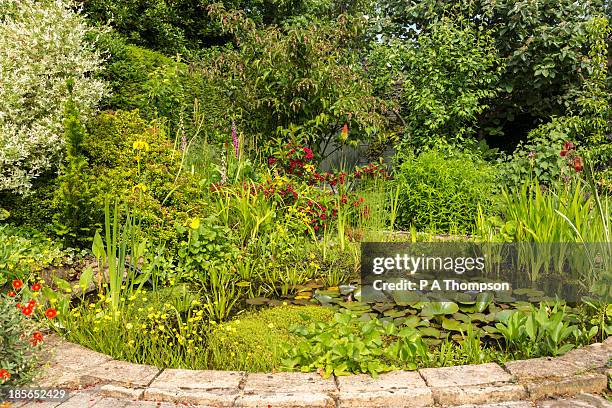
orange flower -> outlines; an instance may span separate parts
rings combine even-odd
[[[15,290],[18,290],[22,288],[23,286],[23,281],[19,279],[15,279],[12,281],[12,285]]]
[[[342,134],[342,140],[345,142],[348,137],[349,130],[348,125],[349,124],[345,123],[342,129],[341,136]]]
[[[28,303],[28,306],[26,307],[33,308],[36,306],[36,301],[32,299],[32,301],[31,299]]]
[[[11,375],[8,371],[4,369],[0,369],[0,382],[4,382],[9,379],[10,379]]]
[[[10,297],[14,297],[16,296],[16,292],[12,291],[11,291],[6,294]]]
[[[32,314],[33,310],[33,308],[29,306],[22,308],[22,313],[26,316],[30,316]]]
[[[44,338],[41,332],[39,331],[37,331],[32,334],[32,339],[31,337],[30,341],[33,346],[36,346],[44,341]]]
[[[50,308],[45,311],[45,315],[48,319],[52,319],[56,317],[57,316],[57,312],[55,309],[51,308]]]
[[[40,283],[36,283],[32,285],[31,289],[36,292],[41,290],[41,285]]]

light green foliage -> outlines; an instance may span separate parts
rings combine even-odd
[[[91,29],[85,24],[83,17],[72,10],[70,1],[60,0],[1,0],[0,5],[0,189],[21,193],[28,192],[35,178],[58,170],[63,154],[63,117],[65,104],[71,97],[79,106],[81,116],[91,115],[106,90],[104,83],[92,77],[100,70],[101,58],[85,39]],[[68,89],[68,80],[73,82],[72,93]]]
[[[279,370],[282,365],[282,360],[287,348],[296,346],[300,342],[300,337],[290,332],[289,327],[295,324],[303,324],[308,321],[325,322],[330,321],[333,315],[333,309],[317,306],[284,306],[263,309],[238,315],[234,320],[215,326],[208,335],[208,344],[211,368],[225,370],[243,370],[253,372],[269,372]]]
[[[35,230],[5,224],[0,226],[0,287],[4,286],[6,283],[15,278],[23,279],[29,276],[32,272],[36,273],[47,267],[60,264],[64,256],[61,246],[39,232]]]
[[[494,225],[499,228],[499,239],[508,242],[526,242],[549,243],[572,242],[605,242],[605,227],[594,208],[595,204],[594,198],[587,193],[588,189],[578,181],[572,179],[566,183],[560,182],[545,190],[534,180],[510,190],[502,191],[498,209],[503,215],[503,222],[499,219],[491,219],[491,224],[484,223],[480,225],[481,233],[486,233],[487,229]]]
[[[507,351],[513,352],[518,358],[531,358],[543,356],[557,356],[565,353],[577,346],[571,342],[574,337],[580,337],[575,333],[579,331],[578,327],[570,323],[564,307],[558,304],[552,305],[540,304],[539,308],[533,307],[526,313],[516,311],[511,314],[506,322],[497,323],[496,327],[504,338]],[[588,341],[597,333],[596,329],[588,338]]]
[[[427,359],[427,347],[421,339],[418,331],[411,327],[396,327],[393,323],[380,321],[376,319],[358,319],[358,315],[348,310],[344,310],[335,314],[332,322],[313,322],[305,326],[295,326],[292,331],[306,339],[288,352],[290,357],[283,362],[289,369],[307,371],[321,370],[325,378],[333,375],[348,375],[352,373],[368,373],[376,377],[379,373],[396,369],[416,369],[419,359]]]
[[[4,294],[0,294],[0,369],[7,370],[11,377],[6,382],[0,381],[0,385],[15,386],[27,384],[30,380],[37,366],[37,356],[33,353],[34,348],[30,342],[31,336],[35,329],[33,321],[24,316],[19,308],[17,308],[15,298],[9,298]]]
[[[399,191],[399,200],[396,224],[405,229],[412,225],[418,229],[429,229],[443,231],[471,231],[479,205],[488,212],[492,204],[493,196],[496,187],[497,173],[495,167],[485,162],[476,155],[459,152],[449,156],[436,150],[429,150],[417,156],[406,156],[396,171],[396,180]]]

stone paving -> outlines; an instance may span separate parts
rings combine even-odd
[[[66,402],[14,404],[10,407],[38,407],[51,408],[92,407],[99,408],[196,406],[201,407],[257,407],[292,408],[311,407],[330,408],[361,407],[365,408],[388,407],[533,408],[612,408],[612,403],[597,395],[607,392],[610,369],[608,365],[612,356],[612,338],[601,344],[595,344],[557,358],[546,358],[509,362],[502,366],[493,363],[477,365],[422,369],[411,372],[400,371],[383,374],[377,379],[364,375],[357,375],[325,379],[314,373],[276,373],[272,374],[218,371],[200,371],[169,369],[163,370],[153,367],[112,360],[106,356],[56,338],[48,340],[48,361],[35,383],[41,387],[55,387],[73,390],[70,398]]]

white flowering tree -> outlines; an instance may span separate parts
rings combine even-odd
[[[56,170],[60,162],[64,144],[62,123],[65,105],[70,95],[67,84],[71,79],[73,84],[72,97],[83,115],[92,114],[98,102],[106,90],[105,83],[94,78],[94,73],[100,69],[102,60],[86,37],[92,31],[86,24],[83,16],[73,11],[73,4],[68,0],[0,0],[0,190],[26,193],[30,189],[33,179],[42,174]]]

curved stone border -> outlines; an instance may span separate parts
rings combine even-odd
[[[272,374],[218,371],[200,371],[169,369],[161,370],[155,367],[122,362],[51,336],[47,343],[47,362],[36,381],[36,386],[75,389],[97,387],[101,396],[126,399],[202,405],[212,407],[376,407],[425,407],[493,403],[507,403],[512,401],[533,400],[556,396],[570,396],[582,393],[602,393],[608,388],[607,375],[612,374],[608,364],[612,356],[612,339],[575,350],[559,358],[542,358],[509,362],[501,366],[494,363],[475,365],[423,369],[413,372],[399,371],[382,374],[377,380],[365,374],[325,379],[313,373],[276,373]]]

